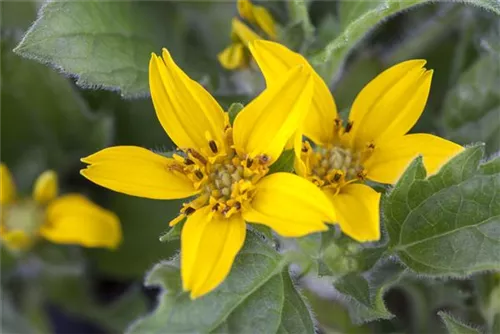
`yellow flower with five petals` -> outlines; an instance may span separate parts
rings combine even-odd
[[[259,34],[255,33],[251,28],[237,18],[233,18],[231,36],[232,42],[228,47],[218,54],[219,61],[224,68],[231,70],[239,69],[247,67],[250,61],[249,53],[247,47],[248,43],[261,38]],[[277,38],[276,23],[267,9],[261,6],[253,5],[250,0],[238,0],[237,6],[240,17],[258,28],[271,39],[275,40]]]
[[[381,183],[394,184],[411,161],[418,155],[422,155],[424,163],[429,174],[435,173],[443,163],[463,149],[457,144],[430,134],[407,134],[422,114],[429,94],[433,71],[424,69],[425,60],[410,60],[397,64],[380,74],[363,88],[354,101],[346,125],[338,116],[334,100],[326,84],[317,73],[313,73],[315,89],[310,110],[295,141],[295,168],[297,173],[320,187],[332,202],[342,231],[357,241],[374,241],[380,238],[379,208],[380,194],[364,183],[365,179]],[[277,43],[261,40],[251,44],[250,49],[266,80],[268,87],[275,85],[279,78],[292,67],[301,64],[312,69],[304,57]],[[309,139],[302,142],[302,134]]]
[[[315,186],[301,177],[288,173],[269,173],[269,168],[280,156],[284,147],[304,117],[312,98],[313,84],[310,70],[304,66],[297,66],[283,74],[282,80],[263,92],[239,112],[231,126],[228,115],[202,86],[188,77],[175,63],[165,48],[161,57],[152,54],[149,71],[150,89],[157,116],[162,126],[180,150],[170,158],[139,147],[123,146],[107,148],[81,160],[90,165],[81,172],[83,176],[100,185],[126,194],[155,199],[195,198],[183,205],[179,216],[170,222],[171,227],[187,217],[181,233],[181,273],[184,290],[190,291],[191,298],[197,298],[215,289],[227,276],[236,255],[244,243],[247,222],[267,225],[284,237],[294,237],[328,229],[324,222],[335,221],[333,209],[326,196]]]
[[[54,171],[46,171],[39,176],[35,183],[31,200],[18,198],[12,177],[7,167],[2,162],[0,169],[1,192],[0,194],[1,212],[0,239],[7,248],[14,252],[26,251],[41,237],[52,242],[60,244],[77,244],[86,247],[105,247],[113,249],[118,246],[122,238],[120,223],[115,214],[98,206],[79,194],[67,194],[58,197],[58,185],[57,176]]]

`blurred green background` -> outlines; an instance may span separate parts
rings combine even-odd
[[[184,70],[207,87],[224,107],[233,102],[246,102],[264,88],[260,73],[254,67],[240,72],[228,72],[219,65],[215,56],[230,43],[230,21],[237,14],[236,3],[227,1],[101,2],[75,2],[50,13],[52,20],[40,23],[37,33],[46,38],[37,44],[28,40],[18,52],[38,60],[27,59],[13,52],[37,16],[42,2],[2,1],[1,9],[1,161],[8,165],[21,192],[29,196],[34,179],[45,169],[54,169],[59,173],[62,190],[81,192],[120,216],[125,240],[117,251],[81,249],[77,247],[42,246],[37,253],[15,259],[2,248],[2,324],[7,332],[119,332],[151,306],[156,291],[145,291],[141,284],[144,273],[160,260],[171,258],[178,250],[178,242],[160,243],[157,238],[168,229],[167,223],[178,213],[179,202],[149,200],[122,195],[95,186],[79,175],[80,158],[110,145],[135,145],[158,150],[170,150],[174,147],[157,120],[147,90],[147,66],[150,54],[167,47]],[[307,54],[320,73],[330,84],[339,109],[346,113],[359,90],[378,73],[401,60],[424,57],[435,71],[428,107],[413,132],[435,133],[462,144],[484,141],[488,153],[499,152],[500,145],[500,24],[498,15],[481,7],[451,2],[429,3],[398,12],[406,4],[397,2],[397,8],[384,2],[327,1],[291,2],[261,2],[280,23],[282,42]],[[346,309],[333,292],[314,281],[305,283],[305,292],[317,317],[319,330],[326,333],[406,332],[427,333],[444,330],[435,314],[439,310],[455,310],[466,320],[480,325],[482,320],[477,311],[484,302],[477,292],[497,278],[485,273],[468,281],[434,282],[429,286],[417,281],[403,281],[385,295],[389,308],[398,318],[361,325],[352,324]],[[331,61],[321,61],[324,46],[336,41]],[[83,29],[75,38],[64,37],[63,32],[77,26]],[[378,14],[366,21],[356,21],[374,11]],[[498,1],[489,4],[500,13]],[[309,8],[309,15],[299,10]]]

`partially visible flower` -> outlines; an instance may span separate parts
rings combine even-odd
[[[237,18],[233,18],[231,36],[232,42],[228,47],[218,54],[218,58],[222,66],[227,69],[232,70],[239,69],[247,67],[250,61],[250,54],[247,48],[248,43],[262,38],[244,23]],[[237,5],[239,16],[252,25],[264,35],[268,38],[275,40],[277,36],[276,29],[276,24],[272,16],[266,8],[257,5],[253,5],[250,0],[238,0]]]
[[[7,167],[2,163],[0,167],[1,190],[0,197],[1,208],[0,239],[7,248],[14,252],[27,251],[40,237],[59,244],[77,244],[87,247],[105,247],[115,249],[119,244],[122,237],[120,223],[115,214],[98,206],[79,194],[70,194],[58,196],[58,185],[57,176],[54,171],[46,171],[39,176],[34,185],[32,198],[24,199],[17,197],[15,184]]]
[[[168,51],[164,49],[162,58],[152,54],[149,72],[151,95],[159,122],[179,149],[178,153],[169,158],[136,146],[121,146],[107,148],[81,160],[90,165],[81,172],[83,176],[104,187],[126,194],[155,199],[174,199],[196,197],[183,204],[180,215],[170,222],[171,227],[186,218],[181,234],[181,273],[184,290],[190,291],[191,298],[197,298],[215,289],[228,275],[235,257],[244,243],[247,222],[267,225],[282,236],[294,237],[328,229],[324,222],[335,220],[333,209],[326,196],[316,187],[304,179],[289,173],[276,173],[268,175],[269,167],[279,158],[286,143],[296,130],[308,109],[313,91],[311,72],[303,66],[297,66],[283,74],[281,81],[261,94],[241,110],[231,126],[228,115],[202,86],[188,77],[175,63]]]
[[[295,165],[296,172],[321,188],[330,199],[335,209],[340,227],[346,234],[360,242],[378,240],[380,236],[379,215],[379,206],[380,194],[364,183],[366,179],[381,183],[394,184],[411,161],[419,154],[423,156],[424,163],[429,174],[433,174],[448,160],[464,148],[452,142],[430,134],[407,134],[422,114],[429,93],[433,71],[424,69],[425,60],[410,60],[397,64],[380,74],[363,88],[353,103],[347,123],[343,124],[337,113],[335,103],[327,86],[317,73],[313,73],[315,90],[310,111],[303,125],[302,133],[309,139],[303,142],[300,134],[296,136],[295,145],[296,158]],[[279,44],[266,41],[256,41],[250,45],[251,51],[265,77],[268,87],[272,87],[288,69],[301,64],[311,68],[304,57]]]

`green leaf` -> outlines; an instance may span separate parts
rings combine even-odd
[[[482,333],[478,330],[462,323],[462,322],[456,319],[447,313],[442,311],[441,310],[438,314],[445,325],[447,330],[449,334],[479,334]]]
[[[160,236],[159,240],[162,242],[168,242],[181,239],[180,238],[182,229],[184,225],[186,219],[184,217],[184,219],[172,227],[167,232]]]
[[[500,156],[497,156],[497,157],[490,160],[481,165],[479,169],[481,173],[487,175],[491,175],[500,173]]]
[[[409,1],[395,0],[380,0],[376,1],[343,1],[339,2],[338,16],[340,23],[340,33],[321,50],[310,57],[310,61],[326,81],[329,82],[337,76],[348,54],[365,35],[380,23],[393,15],[405,10],[421,4],[425,4],[431,2],[426,0],[413,0]],[[485,0],[467,0],[462,2],[484,8],[500,15],[500,5],[497,1]]]
[[[404,268],[399,264],[391,262],[387,262],[375,268],[365,276],[358,274],[349,274],[334,282],[334,287],[347,298],[347,305],[351,319],[354,324],[359,324],[379,319],[389,319],[394,316],[389,312],[385,306],[383,298],[385,292],[401,278],[404,272]]]
[[[152,52],[160,52],[161,48],[175,46],[183,35],[184,29],[179,19],[175,4],[170,2],[146,2],[126,1],[114,2],[92,1],[47,2],[42,8],[37,20],[14,51],[24,56],[36,59],[44,63],[48,63],[58,69],[77,77],[77,84],[84,87],[100,87],[113,90],[119,90],[125,97],[148,93],[148,63]]]
[[[89,154],[109,143],[113,127],[111,118],[107,116],[93,113],[68,79],[48,68],[31,60],[25,60],[14,54],[11,50],[15,42],[12,36],[2,36],[1,45],[1,78],[4,83],[1,87],[2,115],[1,130],[2,135],[1,148],[3,161],[10,165],[12,170],[18,170],[21,166],[33,171],[35,175],[47,168],[51,168],[61,171],[74,166],[81,157]],[[24,175],[18,178],[22,181],[20,188],[27,186],[31,187],[32,178]],[[2,34],[8,34],[6,29]]]
[[[289,149],[291,150],[287,150],[283,151],[279,158],[271,165],[269,169],[269,173],[284,172],[292,172],[294,168],[294,162],[295,154],[293,149]]]
[[[228,111],[229,118],[230,124],[233,124],[235,119],[238,114],[244,107],[244,105],[240,103],[232,103],[229,108]]]
[[[481,42],[486,46],[486,51],[469,67],[462,73],[454,87],[446,95],[443,106],[442,121],[444,132],[449,139],[462,144],[480,141],[486,143],[487,152],[495,152],[500,150],[500,108],[500,66],[500,57],[496,48],[500,48],[500,29],[498,25],[493,29],[497,31]]]
[[[244,246],[236,258],[228,278],[214,291],[196,300],[190,300],[188,293],[182,292],[178,261],[164,262],[156,265],[146,279],[146,286],[158,285],[163,288],[157,309],[147,316],[137,321],[129,328],[128,333],[168,333],[191,332],[274,333],[314,333],[314,327],[306,306],[291,282],[287,271],[283,270],[286,262],[276,251],[251,232],[249,232]]]
[[[390,237],[389,250],[398,256],[404,264],[417,273],[435,276],[461,276],[488,269],[498,269],[500,265],[500,202],[495,199],[499,196],[500,186],[500,172],[485,176],[478,168],[484,150],[483,145],[476,145],[465,150],[445,164],[437,174],[426,179],[424,166],[421,158],[417,158],[409,167],[389,195],[384,198],[383,208],[386,226]]]

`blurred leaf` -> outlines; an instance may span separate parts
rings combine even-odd
[[[295,154],[293,149],[289,149],[291,150],[284,150],[278,159],[271,165],[269,169],[269,173],[284,172],[292,172],[294,168],[294,160]]]
[[[35,332],[33,328],[29,324],[28,320],[18,313],[14,306],[2,290],[0,300],[1,304],[0,331],[5,334],[33,333]]]
[[[291,44],[287,43],[287,46],[294,48],[292,49],[300,50],[303,45],[311,42],[314,35],[314,27],[311,22],[309,17],[308,4],[309,0],[292,0],[287,2],[289,15],[289,19],[290,23],[289,32],[285,32],[285,39],[290,39],[297,36],[300,36],[300,41],[295,41]],[[291,32],[295,32],[292,34]]]
[[[379,1],[366,2],[356,1],[341,1],[339,4],[339,11],[338,15],[340,23],[340,34],[333,40],[328,43],[322,50],[310,57],[311,62],[328,84],[338,73],[349,52],[362,38],[366,34],[384,19],[400,11],[415,5],[427,2],[420,0],[405,1],[391,0]]]
[[[438,314],[447,328],[449,334],[478,334],[482,333],[478,330],[469,326],[464,324],[450,315],[445,312],[441,311]]]
[[[326,81],[328,83],[337,77],[348,54],[363,37],[378,24],[389,17],[400,12],[418,5],[430,2],[426,0],[413,0],[409,1],[393,0],[379,0],[377,1],[341,1],[339,4],[339,11],[338,16],[340,23],[340,33],[335,39],[331,41],[321,50],[310,57],[310,61]],[[465,0],[464,3],[475,5],[494,12],[500,16],[500,6],[497,1],[485,0]]]
[[[2,160],[10,164],[13,170],[15,164],[24,161],[35,165],[39,172],[44,168],[63,169],[73,164],[81,157],[93,151],[106,145],[112,132],[112,123],[108,117],[91,113],[85,101],[81,98],[68,80],[61,75],[42,65],[30,60],[24,60],[10,51],[14,42],[11,37],[2,38],[1,45],[1,82],[2,118],[1,127],[2,139],[1,144]],[[41,161],[33,161],[38,156]],[[3,30],[1,34],[9,32]],[[38,151],[38,155],[32,152]]]
[[[107,89],[118,90],[125,96],[141,95],[148,92],[148,63],[152,52],[160,52],[161,48],[175,45],[182,36],[182,29],[176,14],[176,4],[168,2],[139,2],[129,1],[113,2],[91,1],[64,1],[60,2],[47,2],[42,8],[38,19],[14,51],[28,58],[33,58],[77,77],[77,84],[84,87],[101,87]]]
[[[455,86],[448,92],[444,100],[442,121],[446,137],[462,144],[480,141],[485,142],[487,151],[492,152],[500,150],[500,89],[500,54],[491,48],[488,52],[484,52],[479,59],[463,72]],[[482,40],[486,44],[496,43],[500,46],[500,29],[495,38]]]
[[[346,274],[354,272],[359,273],[366,271],[373,267],[377,261],[381,258],[387,247],[367,247],[355,242],[349,241],[347,242],[337,243],[333,242],[322,251],[321,260],[331,272],[330,275],[337,276],[342,276]]]
[[[331,334],[341,333],[348,334],[365,334],[372,333],[367,326],[357,326],[352,323],[347,309],[343,305],[341,301],[333,300],[324,298],[309,290],[305,290],[304,293],[308,301],[311,305],[311,309],[317,320],[317,326],[320,330],[320,333]]]
[[[17,37],[21,38],[23,33],[27,30],[36,17],[37,4],[36,1],[2,1],[0,4],[0,24],[3,29],[7,29],[11,30],[15,32]]]
[[[339,236],[335,236],[335,230],[331,229],[330,231],[308,235],[297,239],[297,243],[304,256],[300,258],[301,266],[322,276],[327,276],[339,278],[351,273],[362,273],[372,268],[382,257],[387,248],[385,245],[380,245],[386,241],[369,246],[361,244],[343,235]]]
[[[375,268],[368,273],[366,277],[359,274],[349,274],[334,282],[334,287],[347,298],[347,305],[351,319],[354,324],[359,324],[379,319],[391,319],[393,316],[386,308],[383,298],[385,292],[395,283],[399,280],[404,272],[404,268],[399,264],[391,262],[387,262]]]
[[[158,285],[163,288],[158,307],[153,313],[137,321],[129,328],[128,333],[228,332],[233,333],[269,333],[274,332],[305,333],[314,333],[314,327],[307,308],[291,282],[287,272],[283,270],[286,261],[272,248],[251,232],[247,232],[245,245],[236,258],[228,278],[213,292],[196,300],[190,300],[188,293],[182,291],[178,264],[174,261],[157,264],[146,278],[146,286]]]
[[[121,221],[123,233],[123,241],[119,248],[113,251],[97,249],[85,249],[101,273],[115,277],[128,278],[132,279],[140,277],[155,263],[161,260],[170,258],[179,248],[179,243],[175,241],[163,243],[158,240],[158,236],[168,228],[168,222],[179,212],[180,206],[179,201],[162,201],[140,198],[114,193],[109,193],[108,208],[117,214]]]
[[[483,145],[477,145],[467,149],[444,165],[437,174],[425,179],[426,172],[421,158],[415,160],[403,175],[390,194],[384,199],[383,208],[385,223],[390,236],[389,250],[399,256],[401,261],[417,273],[436,276],[461,276],[484,270],[500,268],[500,202],[496,200],[500,189],[500,173],[483,175],[477,170],[484,151]]]
[[[89,280],[81,275],[53,275],[46,276],[43,282],[43,290],[48,296],[49,300],[62,308],[67,312],[87,319],[95,322],[112,332],[122,332],[131,320],[147,311],[147,306],[146,299],[138,285],[130,288],[113,301],[104,303],[100,303],[92,292],[90,288]]]

